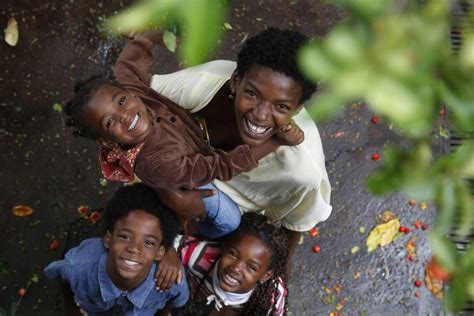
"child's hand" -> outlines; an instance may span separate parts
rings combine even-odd
[[[173,247],[170,247],[160,261],[155,273],[155,283],[156,289],[161,291],[165,291],[169,290],[172,286],[174,282],[180,284],[182,280],[183,274],[183,269],[181,263],[175,250]]]
[[[204,220],[206,216],[206,211],[204,205],[202,201],[203,198],[211,196],[215,194],[214,190],[204,189],[182,190],[181,189],[175,190],[171,190],[165,189],[159,191],[160,198],[167,206],[186,219],[195,219]]]
[[[275,135],[276,138],[279,144],[282,145],[292,146],[297,145],[303,142],[304,140],[304,133],[294,121],[292,120],[282,129],[278,131]]]

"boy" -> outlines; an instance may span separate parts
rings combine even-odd
[[[59,280],[68,284],[73,294],[75,303],[89,315],[117,314],[122,315],[152,315],[166,307],[181,307],[187,302],[189,294],[185,278],[180,284],[174,284],[169,291],[162,292],[156,291],[153,275],[156,269],[157,263],[163,256],[167,247],[170,247],[178,231],[178,224],[175,216],[160,200],[154,190],[142,184],[137,184],[120,188],[109,202],[104,218],[105,232],[103,239],[97,238],[86,239],[78,246],[68,251],[63,260],[53,262],[44,269],[45,275],[50,279]]]

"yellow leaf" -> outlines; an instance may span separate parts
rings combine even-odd
[[[12,212],[15,216],[22,217],[28,216],[32,214],[33,213],[33,209],[31,207],[24,205],[18,205],[12,208]]]
[[[5,33],[5,42],[11,46],[16,46],[17,43],[19,38],[18,24],[15,18],[13,17],[12,16],[8,22],[7,27],[4,31]]]
[[[366,241],[366,244],[368,252],[374,251],[377,247],[379,245],[382,247],[392,242],[397,233],[399,229],[400,225],[398,218],[395,218],[385,223],[377,225],[370,233]]]

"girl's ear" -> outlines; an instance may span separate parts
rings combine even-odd
[[[273,276],[274,272],[273,270],[267,270],[262,276],[259,280],[261,283],[262,281],[262,283],[267,281]]]
[[[156,261],[160,261],[163,258],[166,251],[166,250],[164,246],[160,246],[160,248],[155,258]]]
[[[111,237],[111,233],[108,231],[107,231],[104,236],[103,239],[103,244],[106,249],[109,249],[110,247]]]
[[[115,148],[117,143],[109,140],[106,140],[102,138],[98,138],[96,141],[96,143],[100,146],[105,148],[111,150]]]

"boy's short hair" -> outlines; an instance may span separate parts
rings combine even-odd
[[[310,98],[316,89],[316,85],[312,82],[303,76],[299,69],[297,61],[298,50],[309,41],[308,37],[296,31],[290,30],[281,30],[277,28],[270,27],[247,40],[238,55],[236,72],[242,78],[250,68],[255,65],[266,67],[283,74],[291,78],[301,86],[302,90],[302,95],[300,101],[301,104]]]
[[[168,207],[164,205],[155,191],[149,187],[141,183],[125,186],[117,190],[107,204],[104,216],[104,232],[108,231],[113,232],[114,226],[118,220],[125,217],[131,212],[137,210],[141,210],[158,218],[160,223],[160,227],[163,236],[162,245],[167,248],[171,246],[178,232],[178,221],[174,213]]]

